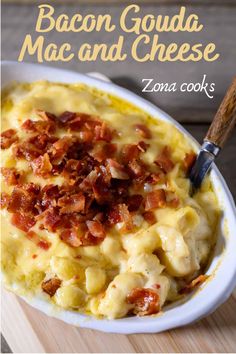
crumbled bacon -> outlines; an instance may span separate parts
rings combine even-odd
[[[38,157],[42,154],[42,150],[36,146],[32,144],[27,141],[24,141],[24,142],[16,144],[13,148],[13,156],[17,158],[18,159],[24,158],[28,161],[30,161]]]
[[[22,212],[24,213],[33,211],[35,203],[36,203],[36,197],[38,193],[38,189],[32,184],[24,184],[23,186],[19,185],[15,187],[14,188],[9,201],[7,209],[10,212],[14,212],[12,213],[18,212]]]
[[[100,141],[98,140],[102,140],[105,141],[109,143],[112,139],[112,131],[108,128],[106,123],[104,121],[101,125],[97,125],[96,124],[94,133],[95,135],[95,140]]]
[[[138,158],[139,156],[141,151],[137,144],[127,144],[125,145],[124,145],[121,151],[121,158],[123,163],[128,164],[129,162],[134,160]]]
[[[76,117],[76,113],[67,111],[63,112],[59,117],[58,115],[58,120],[63,123],[66,123],[72,120]]]
[[[134,305],[133,312],[135,314],[140,316],[156,314],[160,311],[160,302],[158,293],[154,290],[149,288],[135,288],[127,295],[126,300],[128,304],[130,304]]]
[[[155,161],[154,161],[156,165],[160,167],[163,171],[163,172],[167,173],[171,171],[173,169],[174,165],[174,164],[170,157],[170,151],[169,147],[165,146],[162,150],[161,152],[157,157]]]
[[[134,127],[136,132],[141,135],[142,138],[146,139],[150,139],[151,137],[151,132],[150,130],[146,125],[142,124],[136,124]]]
[[[27,232],[34,226],[36,222],[34,218],[31,217],[24,214],[19,213],[15,213],[12,215],[11,222],[12,224],[19,229],[25,232]]]
[[[143,152],[143,153],[147,151],[147,149],[149,146],[150,145],[144,142],[145,141],[140,141],[137,145],[138,149],[142,152]]]
[[[102,237],[96,237],[92,235],[88,230],[80,239],[82,244],[80,245],[84,247],[89,246],[94,246],[98,245],[102,242],[104,238]]]
[[[76,193],[78,194],[66,195],[64,196],[59,199],[58,200],[58,205],[60,208],[60,213],[65,214],[76,212],[84,212],[86,199],[83,193]]]
[[[147,211],[142,214],[142,215],[145,220],[146,221],[151,225],[155,224],[157,221],[155,214],[151,211]]]
[[[14,130],[5,131],[1,136],[3,148],[8,148],[14,141],[13,156],[17,159],[24,159],[28,161],[35,175],[46,178],[57,176],[64,180],[61,185],[47,184],[43,187],[30,183],[24,183],[19,180],[18,172],[13,168],[3,168],[2,172],[9,185],[15,185],[10,196],[3,193],[1,199],[1,208],[7,208],[8,212],[13,213],[12,222],[22,230],[27,232],[27,236],[45,251],[50,245],[43,239],[29,230],[37,221],[39,229],[58,233],[62,241],[73,247],[97,245],[102,242],[106,235],[108,229],[115,225],[120,232],[130,232],[141,224],[136,221],[143,218],[150,224],[156,223],[156,219],[152,210],[166,206],[173,207],[178,207],[179,201],[175,194],[161,189],[152,191],[154,185],[160,182],[164,184],[166,178],[165,174],[171,170],[174,165],[170,157],[169,147],[165,147],[155,162],[158,167],[150,166],[144,163],[141,155],[147,151],[149,145],[142,139],[149,139],[151,135],[150,131],[145,125],[139,124],[134,127],[141,138],[137,144],[127,144],[120,147],[111,140],[116,137],[116,132],[98,117],[84,113],[67,111],[58,116],[44,111],[36,111],[40,119],[36,120],[27,119],[21,127],[29,133],[19,141]],[[53,133],[63,128],[67,133],[60,138]]]
[[[65,136],[59,139],[55,142],[53,144],[49,150],[48,152],[51,160],[54,163],[58,164],[62,162],[68,151],[75,141],[76,139],[73,137],[67,136]]]
[[[17,141],[18,141],[18,138],[16,134],[16,130],[12,129],[10,129],[5,131],[0,135],[1,139],[0,145],[1,143],[1,149],[6,149],[10,147],[11,145]]]
[[[50,207],[47,209],[37,217],[37,220],[39,220],[43,222],[44,228],[51,232],[55,232],[60,225],[62,220],[58,210],[57,209],[53,207]]]
[[[145,211],[147,211],[152,210],[158,208],[162,208],[166,206],[166,195],[165,190],[161,189],[159,189],[148,193],[146,196],[145,203]]]
[[[143,201],[143,196],[138,194],[133,194],[135,195],[132,195],[128,197],[126,202],[128,207],[128,209],[130,212],[137,211],[140,207]]]
[[[52,113],[41,110],[37,110],[36,112],[38,116],[44,120],[45,121],[52,120],[50,121],[55,121],[57,119],[56,115],[52,114]]]
[[[124,180],[129,179],[129,176],[125,169],[125,167],[118,163],[116,160],[112,159],[107,159],[107,166],[112,178]]]
[[[132,218],[130,213],[126,204],[118,204],[111,208],[111,209],[108,213],[108,221],[111,225],[119,223],[123,223],[125,225],[123,225],[121,230],[124,231],[128,231],[132,230],[133,226]]]
[[[61,285],[61,280],[58,278],[51,278],[51,279],[44,281],[41,285],[43,291],[47,293],[50,297],[54,296],[56,292]]]
[[[5,180],[8,185],[15,185],[19,183],[21,177],[21,173],[16,170],[16,168],[12,168],[2,167],[1,169],[1,173],[3,176]]]
[[[180,290],[180,294],[184,294],[189,293],[195,288],[199,286],[208,279],[209,276],[207,275],[199,275],[199,276],[191,281],[190,284],[186,285],[185,287]]]
[[[128,163],[128,167],[131,177],[135,178],[139,178],[142,177],[144,179],[146,176],[146,170],[145,165],[140,161],[142,160],[136,160],[134,159]]]
[[[117,145],[112,143],[100,142],[100,144],[95,145],[92,150],[89,151],[89,155],[93,157],[96,161],[100,162],[100,163],[105,160],[105,159],[114,157],[114,156],[117,151]]]
[[[192,152],[188,153],[186,153],[183,161],[183,166],[184,170],[186,173],[187,174],[189,173],[196,159],[196,153]]]
[[[53,143],[59,139],[53,136],[50,136],[46,134],[38,134],[31,137],[26,142],[35,148],[39,149],[41,154],[47,152]]]
[[[149,184],[154,185],[158,183],[163,180],[164,176],[164,173],[162,172],[159,172],[155,173],[150,173],[147,177],[145,181],[145,182]]]
[[[29,119],[23,123],[21,127],[22,129],[27,131],[28,132],[48,133],[54,133],[56,129],[56,127],[55,122],[51,120],[45,121],[33,121]]]
[[[50,173],[52,169],[52,165],[50,161],[50,159],[48,153],[44,153],[46,154],[40,156],[32,161],[31,162],[31,166],[33,170],[34,174],[45,177],[50,176]]]
[[[72,247],[78,247],[82,244],[79,238],[78,233],[76,229],[65,229],[67,230],[63,230],[60,235],[60,239],[68,245]]]

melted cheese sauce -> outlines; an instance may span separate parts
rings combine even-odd
[[[168,175],[168,188],[180,198],[180,206],[175,209],[166,208],[156,210],[157,223],[151,226],[141,219],[137,221],[138,231],[132,234],[120,234],[117,228],[111,231],[100,245],[96,246],[73,248],[63,243],[55,233],[39,230],[36,224],[33,228],[39,235],[51,242],[52,246],[46,251],[41,249],[25,237],[24,233],[10,224],[10,215],[6,210],[2,210],[1,224],[2,270],[6,286],[19,294],[40,296],[65,309],[76,309],[80,312],[111,318],[117,318],[125,316],[132,306],[126,302],[126,296],[134,287],[150,287],[154,284],[160,284],[159,293],[161,305],[177,299],[179,282],[197,275],[206,264],[215,241],[214,233],[219,213],[218,202],[207,177],[201,189],[192,199],[189,195],[189,181],[184,175],[181,165],[186,153],[194,149],[190,141],[171,124],[153,118],[129,103],[82,85],[67,85],[50,83],[42,81],[30,84],[13,84],[3,92],[2,107],[2,131],[13,128],[18,130],[23,121],[36,118],[36,108],[60,115],[63,111],[82,112],[99,116],[120,134],[113,141],[119,144],[138,143],[140,138],[134,131],[133,124],[145,123],[152,131],[152,138],[148,140],[150,147],[142,157],[145,162],[152,163],[157,155],[166,144],[172,148],[172,157],[175,167]],[[26,161],[13,159],[11,148],[2,151],[1,160],[2,166],[13,167],[26,172],[27,180],[42,185],[50,183],[61,185],[63,181],[62,176],[46,179],[34,176]],[[52,298],[41,291],[41,281],[57,275],[62,281],[62,285]],[[6,186],[2,178],[2,192],[11,192],[13,187]],[[24,137],[25,133],[19,129],[18,137]],[[164,184],[158,188],[167,188]]]

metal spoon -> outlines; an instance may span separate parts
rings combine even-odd
[[[210,169],[213,162],[223,147],[233,130],[236,122],[236,76],[228,89],[224,98],[215,116],[205,137],[199,153],[195,162],[190,172],[189,177],[191,182],[192,188],[192,194],[198,190],[201,185],[204,178]]]

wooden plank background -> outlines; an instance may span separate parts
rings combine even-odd
[[[92,330],[79,328],[66,324],[59,320],[47,316],[37,310],[33,309],[23,301],[17,299],[12,293],[4,294],[3,299],[3,313],[2,330],[6,340],[10,343],[11,349],[14,353],[106,353],[160,353],[164,352],[169,353],[194,353],[198,352],[205,353],[229,353],[235,351],[236,319],[234,310],[236,305],[236,290],[229,300],[210,316],[194,324],[157,334],[136,334],[130,335],[112,334],[108,334]]]

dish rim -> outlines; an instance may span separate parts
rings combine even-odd
[[[215,275],[213,279],[205,284],[198,293],[193,295],[185,302],[167,311],[156,316],[150,316],[140,318],[136,317],[127,317],[113,320],[103,319],[99,319],[81,314],[75,311],[56,309],[53,304],[38,297],[31,298],[23,296],[20,296],[32,306],[49,315],[60,319],[67,323],[86,328],[94,329],[106,332],[129,334],[134,333],[157,333],[169,329],[182,326],[197,320],[212,312],[228,298],[236,285],[236,259],[229,257],[230,251],[229,244],[216,262],[221,262],[215,271]],[[2,79],[4,82],[4,76],[9,69],[13,72],[18,73],[18,77],[15,78],[16,81],[23,81],[27,82],[38,81],[38,78],[35,79],[35,73],[42,76],[41,80],[46,80],[58,83],[72,83],[80,82],[89,86],[110,94],[127,101],[140,108],[149,114],[155,119],[157,118],[172,124],[191,142],[197,147],[199,146],[195,139],[173,118],[150,102],[126,89],[109,82],[73,71],[37,64],[22,62],[4,61],[1,63],[2,71]],[[236,211],[234,201],[224,179],[215,165],[214,165],[210,174],[212,182],[215,187],[217,196],[221,195],[221,199],[226,203],[228,212],[231,217],[230,222],[234,224],[236,230]],[[220,270],[227,257],[231,268],[221,288],[214,292],[211,299],[207,298],[205,303],[199,303],[198,306],[190,306],[191,311],[186,312],[182,306],[189,307],[189,303],[194,305],[196,298],[201,298],[203,293],[214,283]],[[236,247],[236,239],[229,235],[227,239]],[[176,313],[173,319],[166,315],[168,311]],[[68,79],[57,80],[60,75]],[[12,78],[9,83],[13,81]]]

